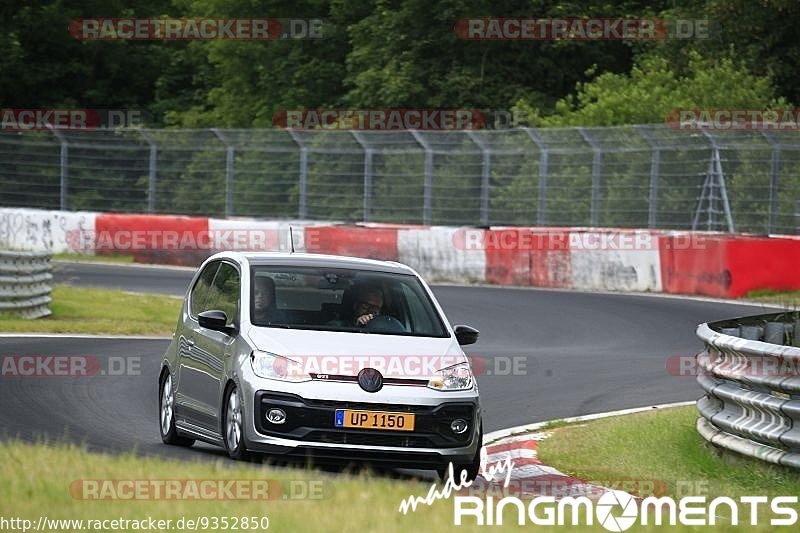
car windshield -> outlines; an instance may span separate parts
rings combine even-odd
[[[255,326],[300,329],[434,337],[449,337],[442,320],[427,292],[417,277],[412,275],[330,268],[265,266],[254,266],[251,271],[251,321]]]

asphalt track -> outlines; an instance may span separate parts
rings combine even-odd
[[[666,368],[669,357],[694,355],[701,347],[693,332],[699,322],[757,313],[763,308],[757,306],[655,296],[490,287],[434,286],[434,291],[452,324],[469,324],[481,330],[480,341],[466,352],[486,358],[490,373],[478,377],[484,409],[485,432],[538,421],[697,398],[701,393],[693,377],[672,376]],[[139,375],[36,378],[0,376],[0,437],[63,439],[84,443],[93,451],[125,451],[182,458],[221,457],[221,450],[200,444],[191,451],[162,445],[157,428],[157,371],[167,340],[18,337],[0,338],[0,355],[91,355],[102,361],[109,357],[140,358],[141,367]],[[56,283],[115,288],[138,292],[183,295],[193,272],[178,269],[67,263],[56,263],[54,270]],[[509,375],[502,371],[516,357],[518,372]]]

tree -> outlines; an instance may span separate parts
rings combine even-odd
[[[627,74],[602,73],[591,82],[577,84],[575,96],[570,95],[560,100],[553,115],[542,118],[534,106],[523,100],[518,101],[514,110],[529,122],[544,126],[605,126],[631,124],[663,123],[675,109],[768,109],[787,105],[785,99],[777,97],[770,78],[751,74],[748,69],[728,57],[719,60],[704,58],[697,52],[689,52],[687,68],[680,72],[665,58],[656,55],[645,57]]]

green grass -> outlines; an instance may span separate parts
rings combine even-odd
[[[403,515],[398,511],[400,502],[411,496],[425,497],[432,482],[376,476],[367,472],[332,474],[306,468],[278,467],[249,463],[236,463],[223,457],[213,462],[180,461],[137,456],[132,453],[117,455],[92,454],[75,445],[28,444],[14,441],[0,442],[0,517],[17,517],[27,519],[36,524],[41,515],[53,519],[94,520],[118,519],[139,520],[151,517],[156,520],[172,520],[170,531],[176,531],[175,524],[180,519],[255,517],[268,517],[270,531],[335,532],[343,531],[394,532],[486,531],[487,527],[477,527],[472,517],[455,527],[452,498],[418,506],[416,511]],[[133,480],[138,483],[171,480],[270,480],[270,491],[280,485],[274,500],[184,500],[152,498],[136,500],[107,499],[97,500],[81,498],[81,480],[100,482],[112,480],[112,487],[120,487],[119,482]],[[513,506],[508,506],[503,514],[503,527],[491,526],[491,530],[529,531],[535,528],[534,524],[517,525]],[[549,528],[555,531],[607,531],[596,522],[593,527],[568,525]],[[689,531],[688,526],[656,527],[636,525],[629,531]],[[713,530],[770,531],[769,527],[741,526],[737,528],[716,526]],[[583,441],[576,444],[588,457],[594,453],[596,443]],[[569,427],[557,431],[566,434],[584,429]],[[57,531],[79,531],[75,526]],[[312,490],[315,498],[301,497]]]
[[[88,262],[102,262],[125,263],[133,263],[135,258],[131,255],[120,254],[108,255],[93,255],[73,253],[62,253],[53,255],[53,260]]]
[[[750,291],[744,298],[750,300],[766,303],[771,303],[778,304],[784,307],[792,309],[800,308],[800,291],[777,291],[766,289]]]
[[[734,455],[728,452],[721,454],[702,439],[694,427],[698,414],[694,406],[603,419],[558,429],[540,445],[540,457],[544,463],[555,467],[564,472],[589,481],[602,480],[656,480],[665,483],[668,495],[679,497],[690,495],[727,496],[754,495],[783,496],[800,494],[800,473]]]
[[[173,333],[182,302],[181,298],[157,295],[130,294],[122,291],[90,288],[79,288],[55,284],[52,294],[53,301],[50,306],[53,315],[41,319],[27,320],[8,314],[0,315],[0,332],[105,334],[126,335],[168,335]]]
[[[266,517],[270,520],[269,531],[287,532],[342,531],[379,531],[384,532],[441,531],[453,528],[452,502],[440,501],[429,507],[424,505],[404,516],[398,512],[400,502],[412,494],[424,496],[430,487],[429,483],[392,479],[364,474],[333,476],[309,469],[283,468],[236,463],[224,457],[216,462],[184,462],[128,455],[112,456],[92,454],[72,445],[53,446],[3,442],[0,448],[0,516],[28,518],[36,522],[41,514],[51,518],[80,519],[141,519],[149,517],[176,521],[182,517],[196,519],[200,517]],[[71,492],[71,484],[78,480],[188,480],[234,479],[278,481],[282,487],[281,494],[290,494],[291,486],[300,495],[305,482],[314,482],[313,489],[321,498],[302,499],[202,501],[150,500],[133,501],[76,499]],[[462,526],[457,531],[477,531],[474,527]]]

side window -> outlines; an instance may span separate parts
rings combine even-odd
[[[235,322],[238,318],[240,294],[240,278],[238,270],[233,266],[228,263],[222,262],[210,287],[207,299],[203,305],[203,310],[209,310],[214,309],[224,311],[228,319],[229,325]]]
[[[411,324],[415,332],[423,334],[433,334],[436,330],[434,319],[429,314],[425,305],[421,302],[418,294],[410,287],[403,282],[402,288],[410,314]]]
[[[211,285],[219,267],[220,263],[216,261],[207,265],[196,282],[190,296],[190,314],[195,317],[201,312],[207,309],[205,305]]]

